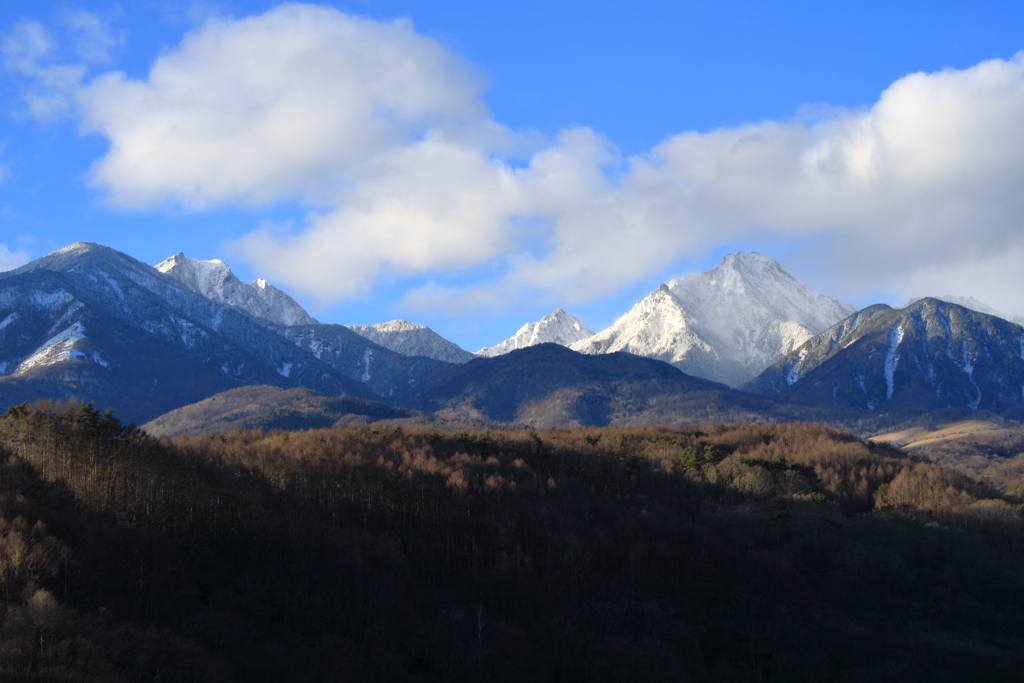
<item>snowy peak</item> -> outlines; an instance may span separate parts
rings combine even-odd
[[[169,276],[193,291],[211,300],[242,310],[255,317],[285,326],[318,323],[293,298],[259,278],[251,284],[244,283],[233,274],[227,264],[217,259],[206,261],[188,258],[181,252],[154,266],[157,270]]]
[[[450,363],[464,363],[474,359],[474,355],[442,337],[428,327],[401,320],[395,320],[368,326],[345,326],[361,336],[395,352],[408,356],[423,356]]]
[[[217,259],[206,261],[191,259],[181,252],[156,265],[156,270],[172,277],[189,288],[209,298],[216,298],[210,294],[224,291],[229,282],[236,281],[241,284],[233,274],[228,265]]]
[[[704,330],[672,293],[667,285],[663,285],[635,305],[608,328],[593,336],[571,345],[571,349],[587,354],[600,354],[625,352],[670,363],[688,374],[726,383],[739,383],[745,375],[743,367],[734,360],[723,356],[715,345],[713,336]]]
[[[856,310],[808,287],[792,276],[773,259],[756,253],[728,254],[712,271],[691,274],[663,285],[605,330],[593,338],[576,344],[572,348],[585,353],[605,353],[623,351],[667,361],[687,373],[736,386],[748,380],[810,338]]]
[[[856,311],[855,307],[841,303],[824,294],[815,291],[791,275],[775,260],[758,253],[739,253],[726,255],[720,264],[710,271],[691,274],[668,283],[669,290],[694,314],[706,319],[722,319],[725,328],[733,327],[729,320],[735,320],[741,323],[765,320],[793,321],[816,334]]]
[[[574,343],[592,336],[594,332],[581,320],[564,309],[559,309],[544,316],[539,322],[528,323],[520,328],[512,337],[493,347],[485,347],[476,353],[480,356],[495,356],[504,354],[514,350],[544,343],[555,343],[565,346],[570,346]]]

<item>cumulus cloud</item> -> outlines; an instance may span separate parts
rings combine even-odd
[[[987,61],[967,70],[910,75],[891,85],[871,108],[860,112],[838,112],[817,123],[768,123],[701,135],[693,133],[670,137],[644,158],[635,160],[630,172],[631,194],[663,198],[660,224],[673,215],[705,237],[740,237],[753,228],[789,235],[823,237],[832,248],[821,254],[851,288],[865,288],[882,280],[892,287],[917,271],[986,260],[1024,242],[1019,217],[1024,206],[1024,193],[1019,192],[1024,167],[1024,53],[1010,60]]]
[[[0,272],[12,270],[30,261],[28,253],[21,249],[11,250],[6,243],[0,243]]]
[[[416,33],[407,21],[384,23],[348,16],[328,7],[288,4],[261,15],[240,20],[211,19],[185,37],[180,45],[158,58],[144,82],[114,71],[95,78],[78,93],[84,131],[100,133],[111,141],[110,151],[93,168],[93,184],[108,191],[112,203],[139,208],[169,202],[196,210],[224,202],[266,203],[294,196],[316,204],[332,204],[341,190],[376,174],[377,154],[420,137],[430,128],[486,119],[486,109],[479,95],[483,80],[477,71],[435,42]]]
[[[607,293],[688,253],[707,252],[727,242],[767,235],[815,241],[814,259],[839,282],[842,293],[854,299],[862,291],[886,291],[897,300],[911,294],[947,292],[975,296],[1007,311],[1021,312],[1024,307],[1016,294],[1020,261],[1011,257],[1024,251],[1024,193],[1019,191],[1024,175],[1024,53],[1011,59],[987,61],[969,69],[912,74],[891,85],[874,105],[861,111],[833,110],[813,121],[769,122],[702,133],[690,132],[671,136],[647,153],[628,159],[622,173],[593,175],[584,192],[553,192],[563,201],[552,213],[551,250],[542,258],[521,260],[501,281],[487,285],[495,291],[514,291],[530,284],[557,291],[562,302],[584,301]],[[541,160],[551,154],[555,160],[553,178],[578,180],[586,175],[586,167],[572,167],[587,155],[550,150],[535,156],[537,186],[552,189]],[[476,290],[432,286],[410,293],[407,304],[425,308],[433,300],[455,309],[478,299]]]
[[[92,181],[117,206],[144,208],[172,206],[192,210],[227,204],[257,205],[296,199],[310,211],[298,225],[263,225],[231,246],[260,272],[327,302],[361,294],[382,278],[445,276],[469,271],[494,273],[488,281],[448,288],[435,282],[407,294],[406,306],[461,312],[531,296],[566,305],[606,296],[683,258],[757,235],[815,244],[814,260],[840,284],[839,294],[855,299],[858,291],[888,291],[894,297],[935,293],[971,295],[1009,312],[1023,307],[994,296],[1019,280],[1016,254],[1024,254],[1024,192],[1024,55],[984,62],[968,69],[911,74],[890,85],[875,102],[860,110],[824,109],[817,116],[672,135],[644,154],[623,158],[612,142],[585,128],[570,128],[550,142],[507,129],[492,119],[480,96],[486,84],[480,71],[402,21],[378,22],[318,6],[287,4],[248,19],[208,19],[158,58],[144,80],[111,71],[72,86],[82,129],[108,138],[111,148],[92,168]],[[30,75],[52,50],[42,26],[26,24],[3,47],[8,66]]]
[[[485,156],[477,149],[449,139],[436,131],[421,141],[401,146],[379,156],[356,188],[346,194],[343,206],[329,212],[310,215],[300,235],[278,235],[271,225],[234,242],[232,249],[274,277],[286,280],[326,302],[334,298],[362,293],[383,273],[398,277],[441,270],[455,271],[496,258],[515,248],[509,217],[523,208],[524,197],[516,172],[504,162]]]

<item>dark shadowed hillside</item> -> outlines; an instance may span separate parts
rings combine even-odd
[[[951,408],[1013,413],[1019,412],[1024,392],[1024,328],[1009,321],[937,299],[925,298],[901,310],[876,304],[853,315],[799,346],[742,388],[750,391],[806,405],[897,413],[919,413]]]
[[[826,412],[783,403],[733,390],[721,384],[687,375],[667,363],[626,353],[584,355],[555,344],[541,344],[492,358],[477,359],[442,371],[426,383],[413,407],[428,411],[446,410],[503,422],[517,422],[537,427],[562,426],[653,424],[693,424],[708,421],[820,419]]]
[[[12,408],[0,421],[0,681],[253,681],[607,681],[1016,681],[1024,664],[1024,520],[1015,504],[965,477],[821,426],[802,424],[441,433],[436,430],[365,426],[298,432],[247,432],[156,440],[84,405]]]

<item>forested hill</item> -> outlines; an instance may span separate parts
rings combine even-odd
[[[297,432],[250,432],[156,440],[82,404],[11,408],[0,422],[0,681],[806,681],[1017,680],[1024,666],[1024,524],[1019,504],[960,476],[818,425],[712,425],[682,429],[626,428],[460,433],[364,426]]]

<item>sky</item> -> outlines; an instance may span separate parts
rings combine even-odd
[[[400,318],[427,325],[469,350],[498,343],[526,323],[562,306],[599,331],[668,279],[711,268],[728,252],[756,251],[774,258],[804,282],[847,303],[904,305],[913,296],[971,296],[1009,315],[1024,315],[1024,2],[517,2],[370,0],[308,4],[244,1],[131,3],[0,0],[0,270],[12,268],[78,240],[98,242],[152,265],[173,254],[226,261],[246,281],[261,276],[291,294],[323,323],[368,324]]]

